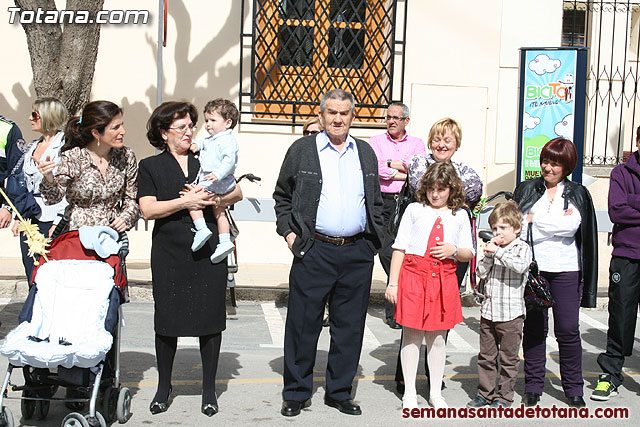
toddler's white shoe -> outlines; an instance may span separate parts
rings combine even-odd
[[[404,395],[402,399],[402,408],[405,409],[409,409],[418,408],[417,395]]]
[[[446,402],[442,396],[435,396],[429,398],[429,403],[434,409],[447,408],[448,408],[448,406]]]
[[[191,248],[192,251],[195,252],[202,248],[212,235],[212,232],[207,228],[202,228],[204,229],[197,230],[194,236],[194,239]]]
[[[218,244],[214,252],[210,258],[211,262],[215,264],[221,261],[225,258],[233,251],[235,247],[232,242],[223,242]]]

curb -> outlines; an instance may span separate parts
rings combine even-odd
[[[235,292],[237,301],[273,301],[277,304],[287,304],[289,291],[287,287],[258,286],[243,285],[235,285]],[[151,283],[147,282],[133,281],[129,281],[129,287],[132,301],[139,301],[143,300],[153,301],[151,296],[152,290]],[[369,302],[370,305],[384,305],[384,289],[376,289],[372,288],[370,293]],[[148,299],[142,296],[149,295]]]
[[[272,301],[277,304],[286,305],[288,301],[288,288],[284,287],[241,285],[235,285],[236,300],[241,301]],[[27,284],[26,279],[9,276],[0,276],[0,298],[19,299],[25,300],[27,294]],[[153,302],[151,281],[143,281],[129,280],[129,292],[132,302]],[[369,305],[383,306],[385,302],[384,293],[384,288],[376,287],[372,287],[370,294],[369,301]],[[472,293],[467,292],[461,295],[462,307],[480,307]],[[608,306],[608,295],[598,295],[596,307],[586,310],[607,310]]]

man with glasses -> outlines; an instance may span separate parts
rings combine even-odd
[[[5,180],[26,149],[26,145],[19,127],[12,121],[0,115],[0,186],[4,191],[4,184]],[[11,223],[12,215],[9,207],[4,198],[0,198],[0,229],[8,227]]]
[[[425,156],[426,154],[424,142],[419,138],[408,135],[406,128],[410,120],[408,107],[402,103],[396,102],[389,105],[386,117],[387,132],[370,138],[369,143],[376,154],[378,161],[378,172],[383,201],[383,216],[386,229],[394,211],[397,197],[407,177],[408,168],[407,163],[412,156],[419,154]],[[379,258],[382,266],[388,278],[389,273],[394,237],[386,233],[382,249],[379,253]],[[402,329],[396,322],[394,316],[395,306],[391,303],[385,300],[385,322],[393,329]]]
[[[290,271],[288,307],[284,343],[284,380],[282,416],[295,416],[310,404],[318,339],[322,328],[321,321],[325,303],[330,296],[330,328],[331,342],[328,357],[324,403],[346,414],[361,415],[361,408],[352,401],[352,384],[359,365],[374,262],[374,252],[381,247],[384,236],[380,191],[375,153],[366,142],[352,137],[348,132],[354,117],[354,99],[351,94],[338,88],[325,93],[321,101],[319,117],[324,132],[304,137],[293,143],[285,155],[274,193],[277,231],[284,239],[295,257]]]

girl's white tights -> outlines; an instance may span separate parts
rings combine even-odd
[[[430,374],[430,398],[440,397],[446,356],[445,338],[446,334],[446,330],[432,331],[426,331],[403,327],[403,334],[401,352],[400,354],[405,385],[405,396],[416,396],[416,380],[420,349],[424,337],[427,347],[427,358]]]

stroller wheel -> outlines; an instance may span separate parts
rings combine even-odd
[[[130,390],[126,387],[122,387],[119,392],[117,402],[117,408],[116,412],[119,423],[126,423],[131,416],[131,395]]]
[[[23,399],[21,402],[21,412],[22,416],[26,421],[32,418],[34,414],[36,403],[36,401],[32,400],[27,400]],[[34,397],[34,392],[27,390],[22,391],[22,397],[25,398]]]
[[[62,427],[90,427],[90,426],[86,418],[81,414],[75,412],[71,412],[65,417],[62,422]]]
[[[91,417],[89,413],[87,413],[84,417],[90,427],[107,427],[106,421],[100,412],[96,411],[95,413],[95,417]]]
[[[107,423],[110,423],[116,420],[117,405],[118,395],[118,391],[109,385],[104,391],[102,398],[102,408],[101,412],[103,415]]]
[[[10,427],[14,427],[14,421],[12,413],[8,407],[2,407],[2,411],[0,414],[0,426]]]
[[[39,393],[41,397],[48,398],[49,398],[53,397],[56,393],[58,389],[58,386],[54,385],[53,385],[48,388],[48,389],[40,391]]]
[[[35,402],[35,407],[34,418],[37,420],[42,420],[46,418],[48,414],[50,406],[50,401],[46,400],[40,400]]]

